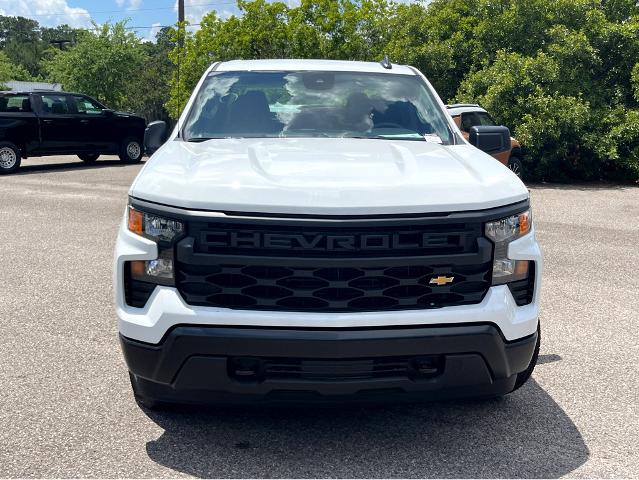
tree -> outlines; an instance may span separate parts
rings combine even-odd
[[[11,62],[8,57],[4,52],[0,51],[0,87],[5,88],[3,82],[10,81],[10,80],[27,81],[32,80],[30,73],[25,68],[20,65],[17,65]]]
[[[42,61],[53,40],[66,40],[73,44],[82,33],[82,29],[76,29],[64,24],[53,28],[41,27],[37,21],[21,17],[0,16],[0,47],[12,63],[21,66],[29,72],[31,78],[41,78],[45,73]]]
[[[90,95],[112,108],[127,108],[131,103],[129,88],[133,80],[140,75],[146,58],[144,48],[139,38],[133,33],[126,30],[126,21],[113,24],[93,25],[93,31],[86,31],[78,37],[76,44],[64,50],[50,50],[50,58],[44,62],[50,80],[62,84],[65,89],[76,91]]]
[[[637,63],[633,69],[631,76],[631,80],[633,87],[634,92],[634,96],[637,102],[639,102],[639,63]]]
[[[632,88],[632,69],[639,55],[638,7],[625,2],[622,9],[602,9],[600,3],[593,0],[513,0],[505,3],[504,10],[477,24],[476,32],[484,62],[465,77],[456,96],[457,101],[477,101],[490,111],[498,121],[510,126],[525,147],[528,169],[535,177],[555,180],[613,178],[639,178],[639,164],[635,145],[639,135],[636,119],[637,110]],[[496,35],[487,33],[503,25]]]
[[[169,115],[164,106],[169,100],[169,83],[174,67],[169,58],[169,53],[176,46],[171,36],[171,28],[165,27],[156,36],[156,42],[146,42],[142,44],[144,59],[142,66],[130,80],[127,84],[126,101],[125,108],[135,112],[142,116],[149,122],[156,120],[169,121]]]
[[[554,180],[613,178],[639,180],[639,4],[634,0],[434,0],[430,2],[396,3],[388,0],[303,0],[294,8],[280,2],[239,0],[238,5],[242,15],[222,19],[214,12],[206,14],[197,33],[185,33],[184,48],[174,48],[170,55],[172,61],[181,68],[172,75],[169,105],[172,117],[177,115],[203,72],[214,61],[241,58],[316,58],[378,60],[387,52],[393,62],[414,65],[424,72],[443,99],[478,102],[488,109],[499,122],[509,126],[523,144],[526,162],[533,177]]]

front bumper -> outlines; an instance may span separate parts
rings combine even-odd
[[[153,345],[120,336],[122,349],[138,395],[160,401],[194,403],[223,403],[254,402],[265,403],[361,400],[380,400],[390,395],[395,400],[432,400],[458,397],[504,395],[512,390],[518,373],[526,369],[531,361],[537,340],[537,332],[513,342],[505,341],[497,328],[489,324],[470,325],[364,329],[339,329],[240,328],[200,326],[178,326],[169,331],[160,343]]]

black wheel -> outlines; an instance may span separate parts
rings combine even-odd
[[[144,396],[139,393],[136,382],[135,376],[129,371],[129,376],[131,385],[136,403],[142,408],[149,410],[156,411],[162,410],[167,408],[167,404]]]
[[[509,159],[508,168],[509,168],[520,178],[522,178],[523,174],[523,165],[522,160],[518,157],[514,156]]]
[[[144,153],[142,142],[138,139],[134,137],[126,137],[121,144],[119,155],[121,161],[128,164],[134,164],[140,162]]]
[[[98,159],[100,155],[98,154],[90,153],[87,153],[83,154],[79,154],[78,156],[83,162],[88,163],[94,163]]]
[[[530,378],[537,363],[540,347],[540,338],[541,340],[540,326],[538,326],[537,334],[537,340],[531,361],[526,370],[518,374],[516,380],[515,385],[511,393],[522,387]]]
[[[0,142],[0,174],[7,174],[14,173],[20,167],[21,159],[21,155],[17,146],[9,142]]]

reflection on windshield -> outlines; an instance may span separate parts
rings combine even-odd
[[[447,144],[452,142],[451,134],[441,112],[430,93],[416,76],[405,75],[345,72],[223,72],[211,74],[198,94],[185,125],[184,136],[188,141],[203,141],[214,138],[279,137],[310,137],[365,138],[430,141]]]

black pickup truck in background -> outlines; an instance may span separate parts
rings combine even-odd
[[[73,93],[35,91],[37,92],[0,92],[0,174],[14,173],[19,167],[22,158],[53,155],[77,155],[85,162],[95,162],[101,154],[117,154],[124,163],[136,163],[140,161],[144,153],[143,141],[146,124],[144,118],[127,113],[114,112],[95,100],[85,95]]]

